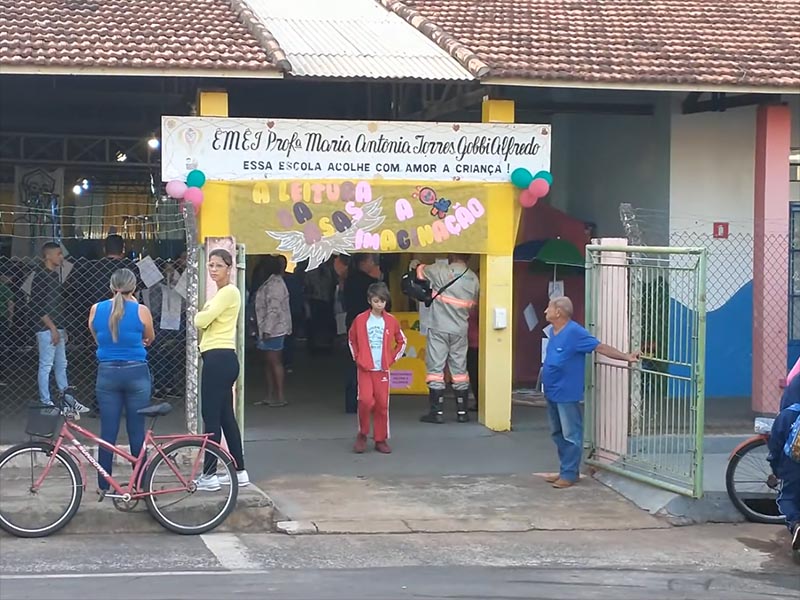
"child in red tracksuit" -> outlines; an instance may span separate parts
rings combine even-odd
[[[376,451],[387,454],[392,452],[386,440],[389,435],[388,413],[389,395],[389,368],[403,355],[406,345],[406,339],[396,318],[387,312],[385,308],[390,296],[387,286],[383,283],[375,283],[369,286],[367,294],[370,309],[358,315],[352,323],[348,336],[350,349],[357,368],[359,432],[354,447],[354,452],[361,454],[366,450],[371,418],[374,422],[374,438]]]

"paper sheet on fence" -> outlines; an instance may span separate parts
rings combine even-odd
[[[182,296],[174,290],[165,285],[161,285],[162,290],[160,330],[179,330],[181,321]]]
[[[151,257],[147,256],[136,262],[142,282],[149,288],[157,284],[164,279],[160,270]]]
[[[563,280],[549,282],[548,287],[549,298],[551,299],[564,296],[564,284]]]
[[[530,302],[526,307],[523,312],[524,318],[529,331],[533,331],[538,323],[538,317],[534,308]]]

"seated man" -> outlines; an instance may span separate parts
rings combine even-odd
[[[768,459],[774,473],[781,481],[781,490],[777,501],[780,512],[785,516],[787,525],[792,536],[792,549],[796,551],[800,550],[800,463],[785,451],[787,440],[791,437],[793,426],[800,416],[800,402],[788,406],[781,411],[774,422],[768,443],[769,453]]]

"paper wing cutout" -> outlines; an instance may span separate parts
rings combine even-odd
[[[304,233],[300,231],[281,232],[277,231],[265,231],[268,235],[279,242],[277,250],[281,252],[291,252],[291,261],[296,264],[305,260],[310,261],[306,270],[313,270],[330,258],[334,254],[350,254],[355,248],[356,233],[359,229],[370,232],[381,225],[385,219],[382,208],[382,196],[371,202],[362,205],[363,215],[359,220],[354,222],[347,230],[324,237],[318,242],[310,245],[306,243]]]

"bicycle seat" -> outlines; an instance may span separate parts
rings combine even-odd
[[[162,402],[164,403],[155,404],[138,410],[137,413],[144,416],[150,417],[163,416],[169,414],[173,408],[171,404],[166,402]]]

